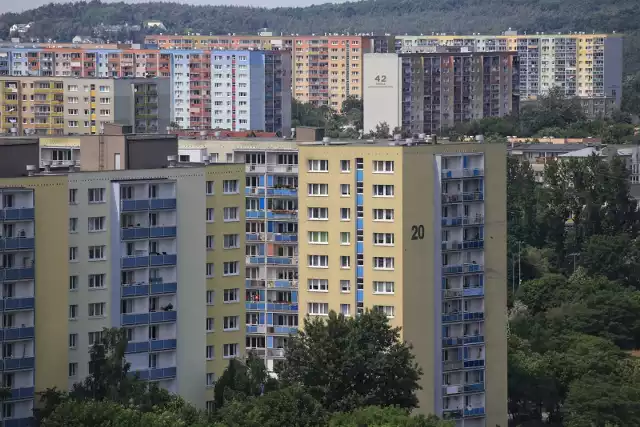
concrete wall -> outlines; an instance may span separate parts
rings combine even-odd
[[[7,138],[8,139],[0,138],[0,177],[2,178],[22,176],[26,175],[26,165],[32,165],[39,167],[40,162],[39,157],[39,145],[37,139]]]
[[[396,54],[364,54],[364,67],[362,84],[363,88],[364,130],[365,134],[375,129],[377,124],[385,121],[389,126],[390,130],[402,125],[402,91],[401,60]]]

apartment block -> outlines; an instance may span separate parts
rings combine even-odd
[[[234,162],[244,165],[246,176],[245,186],[246,234],[243,245],[246,251],[245,288],[244,292],[245,314],[244,324],[240,323],[245,341],[245,348],[263,358],[268,368],[273,371],[276,364],[284,358],[284,350],[289,334],[294,333],[298,326],[298,255],[297,251],[298,237],[297,231],[298,209],[298,161],[297,146],[294,141],[270,140],[259,141],[225,140],[182,140],[180,144],[180,160],[186,162],[207,160],[213,163],[220,161]],[[241,243],[234,237],[226,236],[223,247],[235,247]]]
[[[446,35],[396,36],[396,52],[401,52],[414,47],[435,46],[439,45],[461,47],[467,47],[478,52],[517,52],[520,63],[519,89],[522,99],[534,99],[549,92],[552,87],[559,87],[563,89],[566,96],[586,98],[614,98],[616,106],[620,106],[622,83],[622,50],[623,36],[614,34],[589,34],[585,33],[551,34],[538,33],[532,34],[519,34],[514,31],[507,31],[500,35]]]
[[[0,99],[0,133],[20,135],[98,134],[106,123],[118,123],[131,126],[138,132],[156,132],[169,126],[169,79],[90,79],[25,77],[0,77],[0,88],[2,92]]]
[[[384,312],[393,326],[402,326],[402,338],[412,344],[417,361],[424,371],[419,392],[419,412],[432,413],[455,421],[458,426],[507,425],[506,328],[505,304],[506,300],[506,151],[504,146],[489,144],[458,144],[428,145],[417,142],[399,144],[386,142],[376,143],[314,143],[299,145],[299,188],[306,192],[299,197],[299,316],[326,316],[331,309],[350,317],[369,309]]]
[[[49,176],[43,179],[28,177],[0,179],[0,286],[2,290],[0,309],[4,312],[1,333],[3,358],[0,367],[4,387],[10,389],[10,395],[2,401],[2,425],[9,427],[25,427],[31,424],[32,412],[37,400],[35,393],[52,387],[64,388],[66,384],[67,363],[67,349],[65,345],[67,338],[67,291],[68,273],[65,248],[67,244],[66,224],[67,220],[66,209],[67,182],[66,177]]]
[[[492,117],[500,117],[519,111],[519,62],[516,52],[479,52],[451,52],[388,54],[365,54],[364,131],[374,130],[379,123],[386,122],[391,129],[399,128],[410,134],[433,134],[464,121]]]

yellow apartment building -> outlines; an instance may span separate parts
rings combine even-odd
[[[502,145],[473,143],[434,145],[392,142],[360,143],[312,143],[299,145],[299,316],[326,316],[330,309],[349,317],[370,309],[385,312],[393,326],[402,326],[402,338],[411,343],[418,362],[424,371],[419,394],[420,412],[436,414],[466,427],[506,425],[507,419],[506,279],[506,149]]]

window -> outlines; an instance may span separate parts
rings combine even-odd
[[[206,238],[206,249],[209,250],[213,250],[214,248],[214,236],[210,235],[207,235]]]
[[[341,160],[340,165],[341,163],[341,172],[347,173],[351,171],[350,160]]]
[[[373,161],[373,172],[376,173],[393,173],[394,171],[394,161],[379,161],[375,160],[377,161]]]
[[[100,317],[104,316],[106,303],[91,303],[88,305],[88,309],[89,317]]]
[[[224,303],[228,303],[239,302],[239,291],[238,287],[233,289],[224,289],[224,293],[223,298]]]
[[[374,269],[393,270],[394,268],[394,258],[392,257],[374,257],[373,260],[373,265]]]
[[[214,318],[209,318],[206,318],[206,331],[209,332],[213,332],[214,330]]]
[[[78,306],[74,304],[69,306],[69,319],[72,320],[77,319],[78,307]]]
[[[349,316],[351,315],[350,308],[350,304],[340,304],[340,313],[345,316]]]
[[[394,245],[394,234],[392,233],[373,233],[373,241],[374,245],[379,245],[390,246]]]
[[[206,348],[206,358],[207,360],[211,360],[214,359],[214,346],[212,345],[207,345]]]
[[[77,290],[79,278],[77,275],[73,275],[69,277],[69,289],[70,291],[74,291]]]
[[[215,401],[211,400],[205,402],[206,407],[206,411],[209,413],[213,413],[215,409],[215,405],[216,405]]]
[[[103,188],[93,188],[88,190],[88,199],[89,203],[104,203],[105,201],[105,189]]]
[[[350,208],[340,208],[340,216],[342,221],[346,221],[350,220]]]
[[[72,205],[76,204],[77,202],[77,189],[69,189],[69,204]]]
[[[214,193],[214,181],[206,181],[206,194],[209,195],[213,195]]]
[[[70,377],[74,377],[78,374],[77,373],[78,364],[74,362],[68,364],[68,376]],[[5,415],[7,414],[2,414]]]
[[[350,280],[341,280],[340,282],[341,292],[344,293],[348,293],[351,291],[350,284]]]
[[[206,211],[206,221],[209,222],[214,222],[214,208],[207,208]]]
[[[340,244],[343,245],[350,245],[350,232],[340,232]]]
[[[395,285],[394,282],[390,281],[374,281],[373,283],[374,293],[377,294],[393,294],[395,289]]]
[[[328,244],[328,232],[314,231],[309,231],[308,234],[308,239],[310,244]]]
[[[392,209],[374,209],[373,212],[373,220],[376,221],[393,221],[394,219],[394,210]]]
[[[105,279],[105,274],[90,274],[88,280],[90,289],[93,288],[93,289],[100,288],[104,288],[106,280]]]
[[[239,248],[240,246],[239,240],[240,240],[238,234],[227,234],[225,235],[224,236],[224,249],[232,249]]]
[[[76,218],[69,218],[69,231],[70,233],[74,233],[77,232],[77,227],[78,219]]]
[[[77,247],[70,247],[69,250],[69,261],[77,261],[78,249]]]
[[[74,333],[70,334],[69,335],[69,348],[76,348],[77,344],[77,340],[78,334]]]
[[[207,373],[206,376],[206,385],[207,387],[211,387],[215,385],[215,374],[213,373]]]
[[[328,292],[328,280],[326,279],[308,279],[308,290],[314,292]]]
[[[89,249],[89,260],[104,260],[105,258],[105,246],[90,246]]]
[[[88,341],[90,346],[101,343],[102,337],[102,333],[103,332],[100,331],[96,332],[89,332],[88,335]]]
[[[309,160],[308,163],[308,168],[309,172],[328,172],[328,160]]]
[[[350,195],[350,184],[340,184],[340,186],[341,196],[345,197]]]
[[[328,256],[326,255],[309,255],[308,258],[308,265],[309,267],[320,268],[328,268]]]
[[[394,317],[395,313],[395,307],[393,306],[381,306],[373,305],[373,310],[384,314],[388,317]]]
[[[206,263],[206,277],[210,277],[209,278],[214,276],[214,264],[212,263]]]
[[[239,316],[224,316],[223,319],[223,329],[224,331],[237,330],[239,329]]]
[[[308,208],[308,219],[311,220],[328,220],[328,208],[317,208],[313,207],[315,208]]]
[[[223,211],[223,220],[226,222],[239,221],[239,209],[236,207],[225,207]]]
[[[311,302],[313,303],[308,303],[308,314],[311,315],[328,315],[328,303],[319,303]]]
[[[150,369],[154,369],[157,368],[158,356],[157,352],[153,354],[149,354],[148,357],[148,366]]]
[[[351,267],[350,260],[350,256],[340,256],[340,267],[344,269],[347,269]]]
[[[237,343],[235,344],[224,344],[223,347],[223,357],[226,358],[232,358],[238,356],[238,345]]]
[[[328,196],[328,184],[324,184],[312,183],[308,185],[308,195],[311,196]]]
[[[237,180],[223,180],[223,193],[226,194],[238,194],[239,192],[239,181]]]
[[[91,232],[95,232],[104,231],[105,229],[105,225],[106,221],[105,217],[89,217],[88,222],[88,231]]]
[[[224,262],[223,265],[223,275],[226,276],[238,275],[239,273],[239,262],[237,261],[231,261],[229,262]]]
[[[206,301],[207,305],[214,305],[214,300],[215,292],[212,290],[207,290],[206,293]]]
[[[394,195],[394,186],[392,185],[373,185],[373,196],[376,197],[393,197]]]

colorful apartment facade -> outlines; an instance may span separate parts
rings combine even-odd
[[[406,134],[434,134],[462,122],[489,117],[502,117],[519,110],[519,60],[516,52],[435,52],[437,53],[365,54],[364,128],[366,132],[374,130],[379,123],[386,122],[390,129],[400,128]]]
[[[455,421],[457,426],[480,427],[507,424],[506,329],[506,242],[505,193],[506,154],[504,146],[477,144],[391,144],[387,141],[378,143],[301,144],[299,148],[299,187],[304,193],[299,196],[299,316],[326,316],[331,309],[346,316],[354,316],[368,309],[384,312],[393,326],[402,326],[402,338],[412,344],[416,360],[424,371],[418,396],[420,412],[433,414]]]
[[[125,79],[103,78],[35,77],[0,76],[0,134],[19,135],[38,135],[99,134],[105,123],[117,122],[121,124],[131,126],[134,131],[142,133],[155,133],[167,128],[170,122],[170,79],[149,79],[139,78]]]

